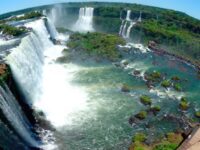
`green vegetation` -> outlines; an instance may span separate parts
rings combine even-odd
[[[135,142],[144,142],[146,139],[146,135],[143,133],[137,133],[133,136],[132,141]]]
[[[171,84],[170,80],[164,80],[163,82],[162,80],[161,86],[162,86],[166,88],[170,87],[171,85]]]
[[[140,97],[141,104],[142,103],[145,105],[151,105],[152,101],[150,97],[146,95],[144,95]]]
[[[139,113],[135,115],[135,117],[142,120],[146,118],[147,116],[147,112],[145,111],[140,111]]]
[[[130,92],[130,88],[131,89],[127,84],[123,84],[122,88],[121,89],[122,92]]]
[[[161,107],[159,106],[154,106],[150,108],[153,112],[159,112],[161,109]]]
[[[27,13],[22,16],[17,17],[13,17],[9,19],[5,20],[8,21],[18,21],[23,20],[36,18],[44,16],[39,12],[35,11],[33,11],[28,13]]]
[[[5,24],[1,24],[3,25],[0,25],[0,32],[2,32],[2,33],[7,35],[18,36],[23,34],[27,32],[27,29],[24,27],[16,27],[9,25]]]
[[[182,96],[181,101],[179,105],[180,109],[183,110],[187,110],[189,107],[189,103],[188,103],[186,98],[184,96],[183,98]]]
[[[200,111],[196,111],[195,114],[196,117],[199,118],[200,118]]]
[[[181,91],[182,89],[180,84],[176,83],[175,85],[174,83],[174,89],[177,91]]]
[[[151,73],[146,73],[145,75],[145,79],[148,81],[155,82],[159,82],[161,80],[162,76],[162,74],[160,73],[161,72],[155,71]]]
[[[133,136],[132,141],[132,143],[129,149],[130,150],[137,150],[135,149],[142,150],[176,150],[179,144],[182,142],[183,138],[181,134],[182,133],[177,133],[171,132],[167,134],[166,137],[163,137],[159,140],[153,143],[149,144],[148,145],[144,143],[147,139],[148,140],[146,135],[142,133],[137,133]]]
[[[163,143],[156,145],[154,149],[152,150],[176,150],[178,146],[179,145],[172,143]]]
[[[178,134],[173,132],[169,132],[168,134],[167,132],[166,138],[167,136],[167,141],[168,141],[175,144],[179,144],[183,139],[183,138],[181,134]]]
[[[124,45],[125,43],[124,39],[116,35],[93,32],[95,33],[92,33],[89,32],[85,34],[77,33],[75,33],[70,36],[70,40],[67,45],[68,45],[69,48],[73,49],[86,51],[88,54],[100,57],[109,59],[110,60],[115,60],[119,58],[120,58],[120,54],[117,48],[117,45],[121,44]]]

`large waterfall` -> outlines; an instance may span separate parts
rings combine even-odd
[[[46,115],[47,119],[51,121],[55,126],[61,126],[69,121],[69,114],[78,109],[77,105],[78,106],[84,107],[84,101],[87,95],[80,89],[76,87],[71,84],[71,80],[73,79],[73,72],[79,68],[73,65],[71,65],[67,70],[63,65],[55,63],[55,60],[62,55],[62,50],[67,47],[60,45],[54,45],[50,40],[51,30],[49,34],[47,28],[55,28],[52,23],[45,26],[45,19],[41,19],[25,24],[25,26],[34,29],[28,36],[23,39],[21,44],[17,47],[12,50],[13,51],[7,58],[17,82],[22,90],[30,101],[36,109],[42,110]],[[56,32],[57,36],[60,34]],[[69,99],[73,99],[72,101]]]
[[[84,8],[80,8],[79,13],[79,17],[77,21],[73,27],[73,30],[81,32],[94,31],[93,24],[93,14],[94,8],[90,7],[86,7]]]

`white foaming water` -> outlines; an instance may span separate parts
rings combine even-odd
[[[85,105],[87,98],[87,96],[83,89],[81,89],[71,83],[74,77],[74,73],[78,70],[80,69],[75,66],[71,65],[70,65],[66,68],[58,64],[47,64],[44,66],[43,81],[43,93],[40,100],[34,104],[36,107],[44,111],[46,115],[48,120],[50,120],[53,124],[55,126],[59,127],[68,124],[70,124],[73,118],[73,114],[78,111],[83,109],[86,105]]]
[[[73,27],[74,32],[75,31],[84,32],[90,31],[94,31],[93,24],[93,14],[94,8],[90,7],[86,7],[84,8],[80,8],[79,13],[79,17],[77,21]]]
[[[163,90],[159,88],[152,88],[154,89],[150,89],[150,93],[154,93],[155,94],[161,98],[167,98],[165,97],[171,98],[175,100],[179,99],[177,100],[181,99],[180,98],[185,96],[185,95],[182,91],[181,93],[179,92],[174,91],[170,89],[163,89]]]
[[[49,39],[49,35],[45,26],[44,22],[45,21],[41,19],[36,21],[32,22],[26,24],[26,27],[32,28],[34,32],[29,35],[23,39],[19,47],[16,47],[13,51],[7,58],[8,61],[17,80],[23,91],[33,103],[35,107],[43,111],[46,115],[49,120],[56,126],[61,126],[67,123],[70,119],[69,114],[74,112],[85,106],[86,98],[87,96],[82,89],[71,84],[75,70],[79,70],[77,66],[72,65],[67,69],[63,66],[59,64],[55,64],[54,60],[60,56],[62,51],[66,47],[58,45],[54,45]]]

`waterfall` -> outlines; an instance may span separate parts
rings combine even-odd
[[[120,27],[119,35],[120,35],[124,38],[125,38],[129,39],[130,37],[130,33],[132,28],[137,22],[134,21],[130,19],[131,14],[131,10],[127,10],[127,13],[126,18],[124,21],[123,19]],[[141,11],[140,13],[140,17],[138,19],[139,23],[141,20]],[[129,26],[126,25],[129,23]]]
[[[34,136],[31,131],[29,122],[23,113],[17,101],[9,89],[6,84],[4,84],[0,86],[0,109],[3,114],[11,125],[14,130],[23,140],[29,146],[33,147],[37,147],[39,146],[35,139],[34,140]],[[15,142],[14,140],[13,142]]]
[[[38,83],[41,83],[42,68],[44,61],[44,50],[53,45],[49,38],[50,37],[47,31],[43,20],[39,20],[25,24],[26,27],[33,28],[33,32],[32,32],[21,40],[21,44],[17,47],[11,49],[11,53],[6,57],[7,61],[10,66],[16,81],[20,87],[20,88],[26,97],[29,101],[28,103],[31,104],[34,100],[38,98],[38,96],[41,91],[38,91],[38,89],[41,89],[41,85]]]
[[[63,15],[65,12],[65,11],[62,6],[63,5],[58,4],[56,6],[55,4],[53,8],[50,8],[52,9],[48,12],[48,14],[46,10],[43,10],[43,14],[49,18],[52,22],[53,24],[57,26],[58,25],[62,22]]]
[[[141,22],[142,20],[142,12],[140,10],[140,15],[138,19],[138,22]]]
[[[73,25],[73,29],[74,31],[85,32],[90,31],[94,31],[93,26],[93,14],[94,8],[90,7],[86,7],[84,8],[80,8],[79,13],[79,17],[74,26]]]
[[[58,37],[58,33],[53,23],[50,18],[47,17],[47,22],[46,20],[47,26],[47,28],[49,32],[52,39],[57,39]]]
[[[124,26],[125,20],[122,20],[122,22],[120,28],[119,35],[122,35],[122,33]]]
[[[126,38],[124,37],[126,37],[126,33],[127,23],[129,22],[125,21],[122,32],[122,37]]]
[[[126,37],[126,38],[130,38],[130,34],[131,28],[137,23],[132,21],[131,21],[129,27],[127,28]]]
[[[130,17],[131,13],[131,10],[127,10],[126,20],[129,21],[131,21]]]

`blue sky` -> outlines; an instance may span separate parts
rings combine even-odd
[[[200,19],[200,0],[103,0],[105,1],[109,1],[113,2],[114,1],[121,2],[125,2],[136,3],[154,6],[158,6],[159,7],[172,9],[182,11],[196,18]],[[7,12],[21,9],[31,7],[47,4],[63,2],[75,1],[73,2],[82,1],[90,1],[88,0],[1,0],[0,5],[0,14]],[[95,1],[102,1],[100,0],[92,0]]]

